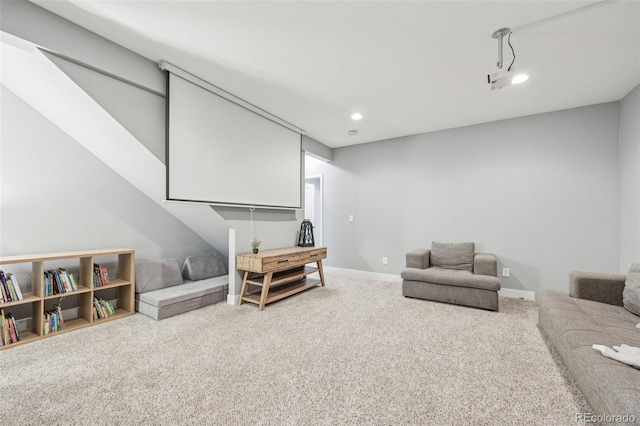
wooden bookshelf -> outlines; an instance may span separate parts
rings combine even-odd
[[[31,304],[31,329],[20,332],[21,341],[0,347],[0,351],[16,346],[104,322],[134,314],[135,292],[135,251],[130,249],[108,249],[98,250],[0,257],[0,265],[23,264],[31,264],[31,291],[26,293],[23,289],[23,299],[18,301],[4,302],[0,303],[0,309],[4,309],[5,314],[9,312],[8,308]],[[78,290],[55,295],[44,296],[44,282],[45,262],[60,261],[58,260],[77,261],[77,267],[74,273],[78,286]],[[45,301],[75,295],[79,295],[78,318],[66,320],[64,329],[44,335],[43,318],[45,314]],[[110,277],[108,286],[94,287],[93,282],[93,265],[98,257],[112,257],[117,260],[117,276]],[[115,314],[106,318],[94,319],[93,314],[93,297],[100,297],[100,293],[109,289],[116,289],[118,306]],[[7,272],[11,272],[10,268],[0,267]],[[21,288],[26,287],[21,283]],[[55,266],[50,263],[50,267]]]

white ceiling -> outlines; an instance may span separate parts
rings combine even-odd
[[[568,1],[158,1],[31,1],[154,61],[164,59],[306,130],[308,135],[332,147],[336,147],[618,100],[640,83],[640,1],[610,1],[558,19],[545,19],[598,2]],[[528,73],[531,79],[521,85],[490,91],[485,75],[496,70],[498,43],[490,35],[501,26],[515,29],[511,39],[516,52],[515,71]],[[349,116],[357,110],[365,117],[357,123]],[[513,57],[505,42],[506,67]],[[348,136],[349,129],[358,129],[358,136]],[[518,30],[522,26],[543,20],[543,22]]]

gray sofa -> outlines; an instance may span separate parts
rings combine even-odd
[[[501,287],[497,274],[497,260],[493,254],[483,253],[475,253],[475,243],[441,243],[433,242],[431,250],[423,249],[414,250],[406,254],[406,267],[401,274],[402,280],[402,290],[404,296],[498,311],[498,291]]]
[[[610,347],[624,344],[640,348],[640,330],[635,327],[640,321],[640,316],[635,315],[624,308],[622,295],[625,284],[625,275],[615,275],[574,272],[570,276],[570,288],[569,295],[557,291],[547,290],[538,290],[535,295],[539,310],[539,327],[558,352],[596,414],[601,415],[628,417],[611,417],[607,424],[640,425],[640,370],[606,357],[592,347],[593,343]]]
[[[157,320],[169,317],[225,300],[228,293],[228,274],[221,255],[217,253],[212,253],[201,255],[191,256],[186,259],[181,272],[176,259],[166,259],[136,264],[136,311]]]

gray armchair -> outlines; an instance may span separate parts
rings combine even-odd
[[[401,275],[403,281],[402,288],[404,296],[498,311],[498,291],[501,287],[500,282],[497,277],[497,260],[493,254],[483,253],[475,253],[475,243],[441,243],[433,242],[431,250],[421,249],[414,250],[406,254],[406,266]]]

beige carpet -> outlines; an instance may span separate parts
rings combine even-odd
[[[575,425],[575,414],[590,409],[561,366],[555,362],[537,328],[537,309],[534,302],[501,298],[498,313],[401,297],[401,283],[357,278],[343,272],[329,272],[326,288],[317,288],[268,306],[262,313],[253,305],[237,307],[219,304],[157,322],[139,314],[0,352],[0,422],[4,425],[173,425],[178,424],[237,425],[405,425]]]

